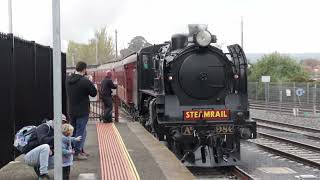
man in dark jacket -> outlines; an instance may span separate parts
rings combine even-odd
[[[108,71],[106,76],[102,82],[101,81],[100,97],[102,100],[104,104],[105,110],[105,112],[102,118],[103,121],[106,122],[112,122],[112,98],[111,93],[112,95],[112,89],[116,89],[118,87],[113,83],[112,79],[112,75],[110,71]]]
[[[83,147],[85,142],[86,136],[86,129],[87,123],[89,118],[90,106],[89,96],[94,97],[97,95],[97,91],[94,85],[90,80],[85,77],[87,65],[83,62],[78,62],[76,66],[76,72],[68,77],[67,76],[66,82],[66,86],[68,105],[68,110],[71,121],[71,123],[75,129],[74,130],[74,136],[76,137],[81,136],[82,138],[80,142],[75,143],[75,160],[83,160],[87,159],[87,155],[83,151]]]
[[[53,156],[53,151],[52,151],[54,144],[54,133],[53,122],[54,121],[50,120],[38,126],[32,138],[28,143],[24,149],[23,153],[25,154],[24,159],[26,164],[33,166],[35,171],[41,180],[50,179],[48,175],[48,170],[53,168],[54,159]]]

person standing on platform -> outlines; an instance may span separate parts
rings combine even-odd
[[[75,151],[74,160],[87,160],[88,154],[83,151],[83,149],[86,137],[86,128],[89,117],[90,107],[90,103],[89,96],[94,97],[97,95],[97,91],[93,83],[89,79],[85,77],[86,74],[87,64],[81,61],[76,64],[76,72],[70,76],[66,80],[66,86],[68,105],[68,110],[71,121],[72,126],[75,128],[73,136],[76,137],[81,136],[82,138],[80,142],[75,143]]]
[[[71,167],[73,164],[73,157],[74,151],[72,148],[71,142],[72,143],[82,140],[80,139],[82,138],[81,136],[77,137],[71,137],[73,134],[74,130],[73,126],[67,123],[66,123],[62,125],[62,132],[63,136],[62,137],[62,146],[63,164],[63,180],[69,180],[70,173]]]
[[[117,87],[118,86],[114,84],[112,80],[112,74],[109,70],[101,83],[100,93],[100,97],[104,103],[105,111],[102,117],[103,122],[109,123],[112,122],[112,110],[113,106],[112,97],[112,89],[116,89]]]

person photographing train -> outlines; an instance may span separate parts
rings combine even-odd
[[[67,77],[66,82],[66,87],[68,107],[69,116],[71,120],[71,123],[74,128],[74,137],[82,136],[82,138],[80,141],[75,143],[75,160],[86,160],[89,155],[83,151],[86,138],[86,130],[89,117],[90,109],[90,101],[89,96],[94,97],[97,95],[97,91],[93,83],[86,77],[87,71],[87,63],[79,61],[76,66],[76,72]]]
[[[112,74],[109,70],[104,78],[101,83],[100,93],[100,97],[104,104],[105,110],[105,111],[102,117],[101,117],[103,122],[109,123],[112,122],[112,110],[113,106],[112,97],[112,89],[116,89],[117,88],[117,84],[112,81]]]

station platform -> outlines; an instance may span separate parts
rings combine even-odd
[[[74,165],[71,170],[70,180],[96,180],[100,179],[105,180],[164,180],[180,180],[184,180],[195,179],[191,172],[177,160],[174,154],[169,151],[164,145],[157,140],[149,133],[137,122],[126,122],[120,119],[120,123],[102,123],[94,121],[89,122],[88,127],[87,139],[85,149],[90,155],[87,161],[74,161]],[[32,180],[37,179],[36,175],[32,168],[24,164],[22,155],[12,162],[0,169],[0,180]],[[48,174],[53,177],[52,171]]]

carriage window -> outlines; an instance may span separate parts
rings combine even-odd
[[[143,63],[143,65],[144,69],[148,69],[148,61],[149,57],[147,55],[143,55],[142,59]]]

